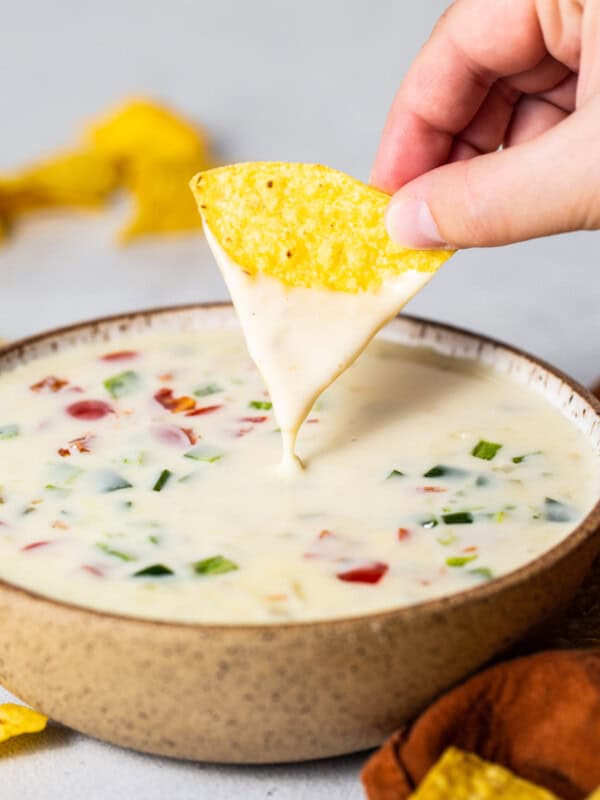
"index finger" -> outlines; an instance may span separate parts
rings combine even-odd
[[[533,0],[458,0],[442,17],[408,72],[395,98],[383,132],[371,178],[372,183],[391,194],[407,182],[447,161],[455,135],[464,129],[476,114],[495,81],[500,77],[527,71],[538,64],[547,52]]]

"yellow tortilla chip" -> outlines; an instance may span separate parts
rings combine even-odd
[[[389,196],[340,172],[320,165],[272,162],[240,163],[195,175],[190,185],[202,216],[210,230],[230,257],[251,275],[260,272],[273,276],[290,286],[324,288],[354,293],[379,287],[385,279],[411,269],[430,272],[437,270],[451,255],[451,251],[416,251],[399,247],[389,239],[383,222]]]
[[[127,102],[107,116],[92,124],[88,131],[87,138],[91,146],[98,152],[108,156],[126,167],[131,160],[151,158],[161,160],[183,161],[198,158],[203,163],[207,148],[206,138],[203,132],[196,126],[162,106],[147,100],[138,99]]]
[[[2,203],[11,217],[32,209],[57,206],[76,206],[91,207],[101,205],[117,185],[118,173],[114,163],[101,154],[85,150],[62,153],[23,170],[15,175],[0,177],[0,193],[2,197]]]
[[[8,703],[0,705],[0,743],[5,741],[15,736],[27,733],[35,733],[45,729],[47,722],[47,717],[26,707],[15,704]]]
[[[132,166],[126,183],[132,194],[135,214],[120,233],[120,241],[125,242],[142,235],[176,233],[187,231],[199,231],[200,222],[195,204],[188,187],[191,176],[197,171],[199,164],[198,160],[171,161],[164,162],[147,159]]]
[[[487,762],[472,754],[451,747],[447,749],[439,760],[427,774],[416,792],[411,795],[411,800],[487,800],[559,800],[556,796],[547,790],[519,778],[505,768]]]
[[[598,787],[592,794],[588,796],[587,800],[600,800],[600,787]]]

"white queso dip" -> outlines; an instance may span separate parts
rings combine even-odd
[[[0,376],[0,577],[27,590],[83,606],[146,618],[192,622],[256,623],[329,619],[390,609],[469,589],[527,563],[562,540],[597,500],[599,481],[595,455],[579,430],[532,390],[485,368],[386,340],[385,332],[372,342],[359,360],[321,396],[300,431],[297,450],[307,469],[290,473],[278,467],[281,443],[269,395],[237,329],[188,332],[154,331],[111,342],[87,344],[37,359]]]

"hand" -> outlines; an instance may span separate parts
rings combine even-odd
[[[386,220],[390,237],[404,246],[432,248],[499,245],[564,231],[600,228],[600,0],[459,0],[447,10],[411,67],[396,96],[383,133],[370,182],[389,193],[396,192],[389,205]]]

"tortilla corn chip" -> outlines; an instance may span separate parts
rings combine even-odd
[[[5,741],[15,736],[27,733],[33,733],[41,731],[46,727],[47,721],[47,717],[26,707],[15,704],[8,703],[0,705],[0,743]]]
[[[57,206],[74,206],[91,207],[101,205],[117,186],[118,174],[114,164],[104,156],[87,150],[62,153],[33,165],[17,174],[0,178],[0,192],[3,203],[11,217],[32,209]]]
[[[148,159],[132,165],[126,185],[132,193],[135,214],[120,233],[120,240],[125,243],[135,237],[146,234],[180,232],[199,229],[200,222],[195,204],[188,187],[189,181],[200,165],[198,160],[189,160],[165,162]]]
[[[519,778],[505,768],[485,761],[474,755],[451,747],[447,749],[439,760],[426,775],[416,792],[411,795],[411,800],[484,800],[504,800],[558,800],[555,795],[544,789]]]
[[[126,169],[131,160],[151,158],[160,160],[177,161],[200,158],[200,163],[204,163],[204,158],[207,148],[206,138],[203,132],[196,126],[162,106],[145,99],[135,99],[127,102],[108,115],[90,126],[87,136],[90,145],[98,152],[106,155],[118,162]]]
[[[338,171],[319,165],[273,162],[241,163],[213,169],[195,176],[190,185],[205,223],[230,257],[251,275],[260,272],[276,277],[288,286],[322,288],[353,293],[379,287],[386,278],[411,270],[434,272],[450,257],[452,251],[416,251],[399,247],[388,238],[384,223],[384,213],[389,196]]]

